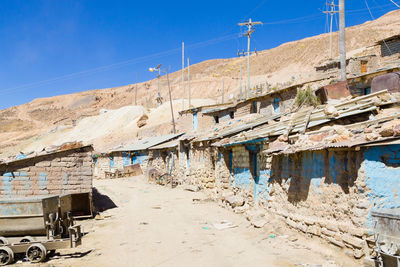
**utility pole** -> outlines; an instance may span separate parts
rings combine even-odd
[[[182,42],[182,110],[184,110],[184,104],[185,88],[184,71],[184,63],[185,65],[184,58],[184,42]]]
[[[330,15],[330,59],[334,58],[333,57],[332,45],[333,43],[332,36],[333,32],[333,16],[339,11],[336,11],[337,4],[336,6],[333,0],[332,1],[331,3],[326,3],[326,5],[330,7],[330,10],[329,10],[322,12]]]
[[[170,106],[172,119],[173,129],[173,133],[176,134],[175,122],[174,117],[173,108],[171,92],[170,85],[169,77],[168,73],[168,69],[166,69],[166,73],[168,82],[168,88],[169,92]]]
[[[188,72],[188,85],[189,101],[189,110],[191,106],[191,94],[190,79],[190,65],[189,58],[187,58]]]
[[[248,77],[247,86],[248,87],[247,90],[250,90],[250,42],[251,34],[255,31],[255,27],[252,26],[255,25],[262,25],[262,22],[253,22],[250,17],[249,21],[245,21],[244,23],[238,23],[239,26],[247,26],[247,31],[244,35],[245,37],[246,35],[248,39],[247,48],[247,57],[248,61],[247,72]]]
[[[340,58],[341,74],[341,78],[340,76],[341,81],[346,81],[346,47],[345,26],[345,5],[344,0],[339,0],[339,21],[340,41]]]

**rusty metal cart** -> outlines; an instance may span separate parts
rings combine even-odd
[[[58,249],[72,248],[81,245],[82,234],[80,225],[74,225],[74,221],[70,212],[63,211],[59,196],[53,197],[44,197],[2,200],[0,202],[0,266],[11,264],[14,260],[15,255],[25,253],[27,260],[35,263],[43,261],[49,253],[53,253]]]

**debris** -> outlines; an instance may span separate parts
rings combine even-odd
[[[325,106],[324,110],[323,110],[326,115],[331,118],[338,117],[339,115],[339,113],[335,107],[336,106],[334,106],[330,104],[329,104]]]
[[[245,203],[245,201],[243,197],[237,196],[231,196],[227,198],[226,197],[226,202],[228,202],[231,206],[233,208],[240,206],[243,206]]]
[[[213,225],[217,230],[221,230],[225,229],[238,227],[238,226],[233,224],[233,223],[226,220],[223,220],[219,223],[213,223]]]
[[[159,206],[153,206],[152,209],[161,209],[161,207]]]
[[[99,214],[98,213],[95,217],[95,220],[104,220],[104,217]]]
[[[266,226],[267,222],[266,219],[262,218],[257,218],[255,219],[250,221],[252,225],[256,228],[262,228],[265,224]]]
[[[146,222],[140,222],[139,225],[148,225],[150,223]]]
[[[203,226],[202,229],[205,230],[211,230],[211,227],[205,226]]]
[[[184,189],[185,191],[196,192],[200,191],[200,187],[195,185],[188,185],[184,187]]]

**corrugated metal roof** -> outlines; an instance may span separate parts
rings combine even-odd
[[[341,103],[335,106],[335,107],[339,114],[337,117],[331,117],[325,114],[323,109],[317,109],[311,112],[309,119],[307,120],[304,112],[300,111],[295,113],[291,119],[287,119],[271,125],[241,133],[232,137],[230,142],[234,143],[267,137],[283,135],[283,134],[300,133],[306,129],[324,124],[339,119],[376,110],[381,105],[387,105],[385,104],[400,102],[396,99],[392,99],[389,101],[383,101],[380,103],[375,103],[374,98],[376,95],[387,94],[387,90],[355,98]]]
[[[195,141],[197,142],[208,141],[212,140],[219,139],[236,134],[241,132],[246,131],[267,123],[272,120],[279,119],[282,115],[280,114],[269,117],[262,117],[249,122],[244,122],[240,124],[235,124],[229,127],[229,126],[220,130],[216,130],[203,136],[199,136]]]
[[[112,152],[131,151],[138,151],[145,150],[153,146],[155,146],[166,142],[171,140],[184,134],[185,133],[179,133],[177,134],[172,134],[159,136],[146,138],[147,139],[140,140],[134,143],[129,145],[123,146],[122,147],[112,151]]]
[[[173,140],[162,144],[150,147],[149,150],[154,150],[165,149],[170,148],[177,147],[179,143],[179,140]]]

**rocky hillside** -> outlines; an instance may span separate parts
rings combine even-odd
[[[28,140],[35,140],[36,136],[57,127],[73,127],[84,117],[98,115],[101,109],[117,109],[134,103],[135,84],[120,87],[94,90],[68,95],[36,99],[32,102],[0,111],[0,156],[14,146]],[[268,81],[272,85],[294,80],[299,82],[315,78],[316,74],[314,67],[328,60],[329,54],[329,34],[324,34],[284,44],[272,49],[263,51],[251,56],[252,66],[252,79],[255,83]],[[229,59],[218,59],[208,60],[191,66],[191,85],[194,98],[206,98],[215,99],[221,95],[221,82],[224,78],[226,95],[230,96],[228,92],[237,90],[239,83],[238,77],[241,63],[245,67],[244,58],[233,58]],[[348,28],[346,32],[349,55],[355,55],[378,40],[400,33],[400,9],[389,13],[374,21],[370,21],[360,25]],[[142,105],[145,110],[156,106],[157,80],[153,80],[138,84],[138,104]],[[173,98],[178,100],[181,96],[181,72],[170,74]],[[162,86],[161,96],[167,100],[167,93],[166,86]],[[334,50],[337,55],[337,33],[334,38]],[[164,78],[161,85],[166,85]]]

